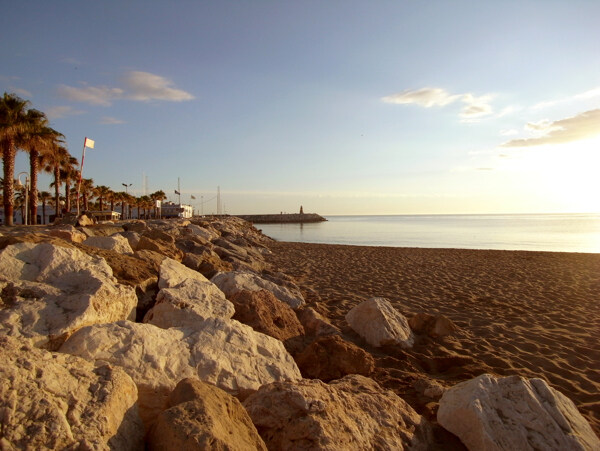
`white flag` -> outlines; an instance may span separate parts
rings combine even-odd
[[[94,147],[94,140],[92,140],[86,137],[84,143],[84,147],[90,148],[93,149]]]

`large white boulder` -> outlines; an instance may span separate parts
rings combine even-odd
[[[387,299],[379,297],[375,297],[361,303],[354,307],[346,314],[345,319],[352,329],[367,341],[371,345],[375,347],[379,347],[387,345],[398,345],[404,348],[410,348],[414,343],[414,336],[412,331],[405,316],[398,312]]]
[[[187,279],[174,287],[161,289],[157,296],[155,305],[146,313],[143,321],[162,328],[179,327],[196,327],[198,322],[211,317],[229,319],[234,315],[235,311],[233,303],[226,299],[224,294],[208,281],[204,282],[192,279]]]
[[[190,224],[186,226],[186,230],[193,235],[199,236],[201,238],[207,241],[211,241],[220,237],[220,234],[212,228],[206,228],[199,226],[195,224]]]
[[[128,239],[124,236],[120,234],[116,234],[109,236],[92,236],[86,239],[82,244],[99,248],[104,249],[111,250],[119,253],[128,255],[133,254],[133,250],[130,244]]]
[[[227,300],[223,292],[215,285],[198,272],[193,270],[174,260],[168,258],[162,261],[160,268],[159,283],[160,290],[157,296],[156,303],[152,309],[145,315],[144,322],[153,324],[161,328],[178,327],[195,327],[196,322],[212,317],[217,317],[227,319],[231,318],[235,312],[234,305]]]
[[[300,380],[301,376],[297,366],[280,341],[255,331],[237,321],[212,318],[193,328],[176,328],[162,329],[149,324],[140,324],[124,321],[87,327],[74,334],[63,345],[59,351],[101,362],[106,362],[122,367],[138,385],[140,413],[147,427],[151,425],[157,414],[165,408],[167,398],[170,392],[181,379],[188,377],[196,377],[203,381],[211,383],[232,394],[243,397],[267,383],[285,380]]]
[[[600,450],[600,441],[571,400],[549,386],[545,381],[535,378],[529,380],[519,376],[499,377],[485,374],[471,380],[460,383],[447,390],[441,398],[437,417],[439,424],[459,437],[470,450],[498,451],[503,450]]]
[[[133,381],[122,369],[106,365],[96,366],[92,363],[78,357],[50,352],[32,347],[21,340],[5,336],[0,336],[0,441],[0,450],[27,449],[130,450],[143,449],[143,426],[137,408],[137,389]]]
[[[291,308],[296,309],[305,304],[305,300],[299,290],[293,290],[262,278],[255,273],[232,271],[234,272],[219,273],[212,277],[211,281],[224,292],[228,298],[241,291],[256,291],[267,290],[274,294],[277,299],[288,304]]]
[[[327,384],[317,379],[304,379],[299,382],[279,382],[266,385],[247,398],[243,403],[269,449],[286,450],[399,450],[408,449],[425,451],[432,442],[432,429],[427,421],[415,412],[411,406],[391,391],[384,389],[371,379],[358,375],[350,375]]]
[[[119,284],[113,276],[112,270],[103,258],[87,255],[77,249],[64,247],[46,243],[21,243],[8,246],[0,252],[0,286],[3,292],[3,307],[0,311],[0,334],[31,339],[36,346],[56,350],[68,336],[76,330],[87,325],[135,318],[137,298],[134,288]]]

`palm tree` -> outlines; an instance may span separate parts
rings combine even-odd
[[[113,192],[111,196],[111,209],[113,209],[115,203],[117,204],[121,203],[121,214],[122,220],[124,217],[124,198],[125,192]]]
[[[154,213],[155,218],[158,217],[158,210],[156,206],[156,201],[162,201],[166,199],[167,197],[164,191],[160,190],[150,194],[150,198],[154,201],[154,205],[155,215]]]
[[[71,182],[77,180],[79,176],[79,172],[76,166],[78,163],[76,158],[71,156],[63,162],[60,168],[60,179],[65,185],[64,189],[65,197],[65,210],[69,213],[71,210],[71,202],[73,195],[71,191]]]
[[[15,189],[16,193],[14,201],[14,206],[20,210],[23,225],[26,225],[27,219],[25,212],[26,200],[26,195],[27,187],[19,183],[18,179],[15,179],[13,184],[16,188]]]
[[[70,154],[64,146],[55,143],[50,150],[44,157],[44,171],[53,173],[54,177],[54,182],[50,185],[54,187],[55,193],[55,200],[56,216],[61,215],[60,208],[60,197],[59,190],[62,183],[61,180],[61,167],[74,158]]]
[[[103,212],[103,200],[107,198],[107,197],[111,191],[109,187],[102,185],[94,187],[94,195],[98,198],[99,204],[99,210]]]
[[[14,188],[13,184],[15,168],[15,158],[18,145],[18,140],[26,128],[26,110],[29,105],[28,101],[22,99],[15,94],[7,94],[6,91],[0,101],[0,146],[2,150],[3,166],[4,218],[5,216],[6,225],[13,226],[14,202]]]
[[[37,190],[39,168],[43,159],[42,155],[49,151],[55,143],[65,136],[63,135],[48,126],[48,121],[44,113],[34,109],[30,109],[27,113],[27,122],[28,128],[23,139],[22,148],[29,152],[30,172],[30,186],[29,209],[31,216],[31,224],[37,224],[37,219],[38,189]]]
[[[80,191],[83,198],[83,210],[86,211],[89,209],[89,199],[94,196],[94,186],[93,179],[87,179],[83,178],[81,181]]]
[[[46,191],[42,191],[39,196],[41,200],[42,204],[42,223],[46,225],[46,204],[52,199],[52,195],[48,192]]]

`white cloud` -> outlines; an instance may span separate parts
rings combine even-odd
[[[559,144],[576,141],[592,137],[600,134],[600,109],[594,109],[577,115],[572,117],[552,122],[548,120],[544,120],[534,123],[527,123],[526,128],[534,132],[541,133],[541,135],[528,138],[518,139],[512,140],[502,144],[502,147],[527,147],[551,144]]]
[[[576,101],[586,100],[591,99],[596,97],[600,97],[600,87],[597,87],[590,90],[568,97],[560,99],[541,102],[536,104],[531,107],[532,110],[537,110],[541,109],[546,108],[560,104]]]
[[[515,135],[519,133],[518,130],[512,129],[505,129],[503,130],[502,130],[498,133],[502,136],[510,136]]]
[[[386,103],[401,104],[416,104],[427,108],[435,106],[445,106],[455,101],[460,98],[460,95],[449,95],[444,89],[438,88],[424,88],[417,90],[410,90],[384,97],[381,100]]]
[[[120,98],[123,94],[123,90],[119,88],[112,88],[105,86],[100,86],[96,87],[92,86],[85,86],[80,88],[63,85],[60,85],[58,89],[59,94],[69,100],[103,106],[110,106],[112,100]]]
[[[110,125],[123,124],[126,122],[124,121],[113,117],[105,116],[101,118],[100,123],[106,125]]]
[[[497,117],[503,117],[511,114],[522,109],[522,107],[518,106],[508,106],[504,108],[497,114]]]
[[[423,88],[416,90],[409,90],[381,98],[382,102],[397,104],[414,104],[429,108],[435,106],[443,107],[456,101],[460,100],[465,104],[460,113],[461,122],[474,122],[485,116],[492,114],[493,110],[490,104],[493,96],[489,94],[477,97],[470,93],[460,94],[450,94],[442,88]]]
[[[21,88],[11,87],[9,88],[10,92],[14,93],[22,97],[29,98],[33,97],[33,94],[29,91]]]
[[[46,108],[45,111],[47,116],[50,120],[62,118],[68,116],[76,115],[84,113],[84,111],[78,110],[72,107],[68,106],[57,106],[55,107]]]
[[[488,115],[492,114],[493,110],[489,103],[492,99],[492,95],[487,95],[476,97],[469,93],[463,95],[461,100],[466,104],[461,111],[460,116],[464,121],[474,121]]]
[[[138,101],[143,101],[158,100],[180,102],[194,99],[193,95],[185,91],[175,88],[170,80],[157,75],[145,72],[131,71],[124,75],[123,80],[124,88],[103,86],[91,86],[73,87],[64,85],[60,85],[58,89],[59,95],[69,100],[86,103],[93,105],[110,106],[113,101],[119,99],[126,99]]]
[[[169,80],[163,77],[150,73],[137,71],[133,71],[126,74],[123,78],[123,80],[127,88],[127,98],[139,101],[162,100],[180,102],[194,99],[194,96],[187,92],[173,87],[173,83]]]

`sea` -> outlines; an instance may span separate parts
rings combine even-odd
[[[267,235],[279,241],[371,246],[435,248],[486,249],[593,253],[600,253],[600,214],[496,214],[494,215],[394,215],[372,216],[325,216],[327,222],[300,224],[257,224],[256,227],[260,229]]]

